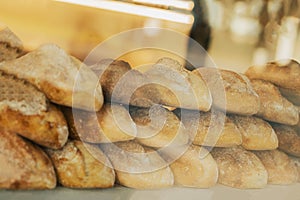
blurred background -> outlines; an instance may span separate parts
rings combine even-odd
[[[7,26],[19,36],[24,43],[26,49],[31,50],[44,43],[54,42],[79,58],[84,59],[92,49],[100,43],[117,34],[134,28],[155,27],[173,30],[183,35],[190,36],[200,44],[209,54],[218,67],[230,69],[241,72],[251,65],[264,63],[270,60],[289,58],[300,60],[300,40],[299,31],[300,9],[300,0],[117,0],[26,0],[16,0],[12,1],[6,0],[0,0],[0,27]],[[163,34],[158,42],[170,44],[170,48],[176,48],[181,55],[187,55],[196,60],[195,68],[205,65],[203,55],[193,55],[193,50],[187,38],[183,37],[178,39]],[[178,55],[170,55],[170,52],[149,50],[145,51],[135,51],[119,57],[130,62],[133,67],[145,63],[154,62],[162,56],[178,57]],[[154,37],[160,33],[152,32],[145,32],[145,39]],[[121,44],[127,48],[135,39],[134,37]],[[110,49],[120,48],[120,44],[111,44]]]

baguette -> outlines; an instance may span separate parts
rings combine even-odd
[[[23,48],[22,42],[21,41],[12,31],[7,28],[0,30],[0,62],[8,60],[12,60],[20,56],[24,53]]]
[[[260,98],[260,109],[258,113],[256,115],[260,117],[269,121],[290,125],[295,125],[298,123],[299,119],[299,115],[297,107],[295,106],[285,98],[281,95],[279,90],[276,86],[269,82],[261,80],[251,80],[251,82],[255,91],[256,91]]]
[[[268,183],[271,184],[275,184],[284,185],[289,184],[296,183],[298,178],[298,173],[297,169],[295,165],[289,157],[284,153],[278,150],[273,150],[269,151],[256,151],[254,152],[257,157],[261,160],[266,169],[268,173]]]
[[[98,83],[98,80],[95,74],[85,65],[75,58],[68,55],[59,47],[52,44],[48,44],[42,46],[35,50],[17,59],[0,63],[0,70],[6,73],[11,74],[20,79],[24,79],[34,85],[47,96],[48,99],[53,102],[61,105],[95,111],[100,109],[103,103],[103,99],[101,87]]]
[[[212,157],[216,160],[219,170],[219,176],[218,181],[219,183],[230,187],[243,189],[250,188],[264,188],[267,184],[268,178],[268,174],[264,166],[257,156],[251,152],[247,151],[241,147],[232,147],[230,148],[215,148],[211,151]]]
[[[64,187],[77,188],[106,188],[113,187],[115,180],[115,174],[110,163],[108,159],[98,147],[93,145],[74,140],[75,141],[70,141],[60,150],[53,150],[47,149],[48,154],[52,160],[55,167],[58,178],[59,183]]]
[[[56,187],[56,179],[55,172],[50,159],[48,157],[41,149],[28,141],[24,140],[18,135],[1,130],[0,133],[0,188],[5,189],[52,189]]]
[[[225,147],[230,147],[242,144],[242,137],[240,132],[236,126],[223,112],[219,111],[201,112],[197,111],[183,110],[178,109],[174,111],[179,118],[180,118],[184,125],[188,130],[189,136],[193,144],[198,145],[208,146]]]
[[[269,150],[276,149],[278,146],[278,139],[271,125],[262,119],[256,117],[250,116],[244,116],[232,115],[231,114],[230,119],[232,119],[239,129],[242,136],[242,145],[245,149],[250,150]]]
[[[241,74],[236,73],[232,71],[226,70],[221,70],[213,68],[202,67],[194,70],[193,73],[204,78],[212,94],[213,100],[213,105],[219,109],[231,113],[243,115],[252,115],[257,113],[259,109],[259,97],[253,89],[247,77]]]
[[[169,187],[174,184],[174,178],[173,174],[171,170],[167,165],[165,161],[154,151],[148,148],[143,147],[134,141],[128,141],[124,142],[120,142],[112,144],[101,144],[101,147],[110,160],[115,170],[117,177],[117,182],[122,185],[127,187],[139,189],[155,189]]]
[[[131,140],[135,138],[136,134],[136,127],[128,112],[122,105],[116,104],[111,104],[105,103],[101,109],[101,110],[95,113],[89,112],[83,110],[67,108],[68,107],[62,108],[68,123],[70,131],[70,137],[77,140],[81,140],[85,142],[94,143],[106,143],[124,141]]]

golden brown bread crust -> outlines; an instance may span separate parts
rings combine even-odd
[[[101,86],[102,86],[105,99],[108,102],[114,102],[128,104],[136,106],[145,107],[149,107],[160,102],[160,96],[155,86],[151,84],[148,84],[149,80],[147,76],[136,70],[132,69],[128,62],[120,60],[105,59],[94,65],[89,67],[96,73],[100,80]]]
[[[292,161],[295,165],[297,169],[298,173],[298,177],[297,181],[300,182],[300,158],[294,157],[293,156],[289,156]]]
[[[268,173],[268,183],[271,184],[289,184],[296,183],[298,178],[298,173],[297,169],[295,165],[289,157],[284,153],[278,150],[271,150],[269,151],[256,151],[254,152],[257,157],[261,160]]]
[[[68,122],[70,133],[71,138],[87,142],[94,143],[107,143],[114,142],[131,140],[135,138],[136,133],[136,129],[135,125],[130,116],[128,111],[121,105],[117,104],[104,104],[100,111],[94,113],[81,110],[77,110],[69,108],[63,108],[63,111]]]
[[[48,110],[37,115],[25,115],[17,111],[12,110],[8,108],[0,110],[0,128],[4,129],[11,132],[17,133],[22,136],[33,141],[38,144],[46,147],[54,149],[58,149],[64,146],[68,138],[69,133],[67,123],[64,117],[62,112],[54,105],[50,103]]]
[[[192,140],[192,143],[196,145],[212,146],[221,147],[230,147],[242,144],[242,137],[240,132],[234,123],[225,114],[220,111],[209,112],[202,112],[185,110],[181,110],[181,112],[178,108],[175,112],[179,117],[185,126],[189,131],[190,140]]]
[[[289,125],[294,125],[298,123],[299,119],[299,115],[297,107],[295,106],[281,95],[279,90],[276,86],[269,82],[261,80],[251,80],[252,85],[254,89],[259,96],[260,100],[260,109],[258,113],[256,115],[270,121]]]
[[[174,180],[176,185],[185,186],[185,187],[208,188],[213,186],[216,184],[218,177],[218,169],[217,165],[215,161],[207,150],[198,146],[192,145],[184,152],[184,154],[169,165],[174,175]],[[164,159],[173,156],[164,154],[162,156]]]
[[[1,130],[0,133],[0,188],[7,189],[51,189],[55,188],[56,184],[56,176],[51,161],[45,153],[38,147],[27,141],[23,139],[18,135]]]
[[[85,144],[80,141],[70,141],[60,150],[46,150],[52,160],[55,167],[58,178],[59,183],[65,187],[78,188],[106,188],[113,187],[115,180],[115,174],[108,159],[98,147],[90,144]]]
[[[149,76],[154,85],[156,86],[160,94],[161,98],[160,104],[171,107],[191,109],[198,110],[207,111],[210,109],[212,102],[212,98],[210,92],[201,76],[198,76],[185,69],[179,62],[170,58],[165,57],[157,61],[157,63],[150,68],[144,73]]]
[[[42,46],[35,50],[17,59],[0,63],[0,70],[1,70],[9,74],[15,75],[17,78],[24,79],[34,85],[46,95],[49,99],[51,101],[57,104],[89,110],[99,110],[103,103],[102,89],[98,82],[97,76],[86,66],[77,59],[66,54],[66,52],[57,46],[52,44],[48,44]]]
[[[252,152],[247,151],[241,147],[232,147],[230,148],[215,148],[211,151],[212,157],[216,160],[219,170],[219,175],[218,182],[224,185],[236,188],[244,189],[249,188],[262,188],[267,185],[268,175],[266,170],[259,158],[255,156]]]
[[[141,189],[150,189],[170,187],[174,184],[174,177],[172,172],[163,159],[155,152],[149,148],[145,148],[140,145],[134,141],[127,141],[125,142],[119,142],[112,144],[101,144],[101,147],[110,160],[115,170],[117,178],[118,183],[124,186],[132,188]]]
[[[14,59],[20,56],[24,53],[23,51],[23,47],[22,43],[18,37],[10,30],[8,28],[4,28],[6,29],[0,30],[0,62]]]
[[[196,69],[192,72],[201,76],[206,82],[212,94],[213,100],[213,104],[217,107],[222,110],[226,110],[226,112],[244,115],[252,115],[258,112],[259,108],[259,100],[258,96],[253,89],[247,77],[241,74],[236,73],[232,71],[227,70],[223,70],[212,68],[203,67],[203,68]]]
[[[259,118],[251,116],[244,116],[233,115],[229,116],[234,122],[240,131],[240,132],[242,136],[242,145],[245,149],[250,150],[269,150],[276,149],[278,146],[278,139],[271,125],[265,121]]]
[[[279,149],[291,155],[295,156],[300,157],[300,137],[295,128],[289,126],[278,124],[272,124],[273,129],[274,129],[276,134],[278,138],[279,144]]]
[[[156,106],[149,109],[148,108],[144,108],[130,107],[130,114],[137,127],[137,141],[142,144],[151,147],[159,148],[164,147],[170,145],[180,146],[188,143],[189,139],[188,132],[180,121],[175,114],[169,111],[164,108],[159,106]]]
[[[269,62],[262,66],[253,66],[248,69],[245,74],[251,79],[260,79],[268,81],[274,84],[283,88],[289,89],[293,89],[299,91],[300,91],[300,67],[299,63],[295,60],[291,59],[287,59],[285,60],[275,61]]]

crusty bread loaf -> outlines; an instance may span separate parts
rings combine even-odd
[[[289,125],[294,125],[298,123],[299,119],[299,115],[297,107],[295,106],[281,95],[279,90],[276,86],[269,82],[261,80],[251,80],[252,85],[254,89],[259,96],[260,100],[260,109],[258,113],[256,115],[270,121]]]
[[[59,183],[64,187],[79,188],[108,188],[113,186],[115,181],[115,174],[110,162],[108,159],[98,147],[93,145],[81,142],[81,141],[74,140],[68,142],[62,149],[58,150],[53,150],[47,149],[48,154],[52,160],[57,174]]]
[[[40,145],[50,148],[54,149],[58,149],[64,146],[68,138],[69,133],[67,123],[62,112],[54,105],[50,103],[48,110],[35,115],[24,115],[22,112],[13,110],[9,108],[1,109],[0,112],[0,128],[4,129],[8,131],[18,133],[18,134],[31,140]]]
[[[48,44],[42,46],[35,50],[17,59],[0,63],[0,70],[13,75],[21,79],[24,79],[34,85],[46,95],[52,102],[63,105],[88,110],[99,110],[103,103],[103,99],[101,87],[98,83],[97,76],[86,66],[77,59],[66,54],[66,52],[57,46],[52,44]]]
[[[219,174],[218,183],[231,187],[244,189],[249,188],[264,188],[267,184],[268,178],[268,174],[264,166],[260,160],[251,152],[246,150],[239,146],[240,147],[222,148],[215,148],[211,151],[212,157],[216,160],[219,170]]]
[[[154,151],[148,148],[143,147],[134,141],[128,141],[124,142],[120,142],[112,144],[101,144],[101,147],[110,160],[116,172],[117,178],[118,183],[124,186],[132,188],[141,189],[149,189],[171,187],[174,183],[174,178],[173,174],[171,170],[167,165],[165,161]]]
[[[108,102],[114,102],[133,105],[143,107],[149,107],[155,104],[160,103],[160,95],[157,89],[153,84],[149,84],[150,81],[147,76],[136,70],[132,69],[129,63],[119,60],[105,59],[90,67],[97,75],[99,77],[105,99]]]
[[[294,89],[279,88],[280,91],[282,95],[295,105],[300,106],[300,90]]]
[[[101,109],[101,110],[95,113],[77,109],[63,108],[64,113],[69,125],[70,133],[71,138],[87,142],[94,143],[107,143],[114,142],[131,140],[135,138],[136,132],[136,127],[134,123],[129,114],[128,110],[123,107],[122,105],[105,103]]]
[[[170,145],[175,146],[180,146],[189,143],[189,137],[187,131],[175,114],[171,112],[160,106],[154,106],[150,108],[144,108],[130,107],[130,114],[137,127],[137,141],[146,146],[158,148],[168,146]]]
[[[7,28],[0,30],[0,62],[14,59],[20,56],[24,53],[23,50],[23,46],[21,41],[12,31]]]
[[[292,156],[289,156],[289,157],[295,165],[297,169],[298,173],[298,177],[297,181],[300,182],[300,158]]]
[[[24,115],[37,115],[47,110],[47,100],[44,94],[38,90],[32,85],[24,80],[18,79],[15,76],[6,74],[0,70],[0,111],[8,108],[12,110],[17,111]]]
[[[0,188],[5,189],[50,189],[55,188],[56,184],[56,177],[55,172],[50,159],[48,157],[40,148],[27,141],[23,139],[18,135],[1,130],[0,135]]]
[[[276,149],[278,146],[278,140],[276,135],[275,132],[270,124],[262,119],[252,116],[244,116],[233,115],[229,116],[234,122],[237,126],[242,136],[242,145],[245,149],[250,150],[269,150]]]
[[[185,69],[179,62],[170,58],[161,58],[157,63],[148,69],[145,73],[157,87],[161,97],[161,104],[168,106],[175,107],[206,111],[210,109],[212,102],[212,98],[210,92],[201,76],[198,76]]]
[[[193,144],[198,145],[210,146],[223,147],[229,147],[239,145],[242,143],[242,137],[240,132],[236,126],[223,112],[214,110],[210,112],[203,112],[179,109],[174,111],[181,120],[188,131],[190,138]]]
[[[232,71],[226,70],[219,70],[221,69],[203,67],[203,68],[194,69],[193,73],[204,78],[211,92],[213,99],[213,104],[217,107],[222,110],[226,110],[226,112],[244,115],[252,115],[258,112],[259,108],[259,98],[253,89],[247,77],[241,74],[236,73]]]
[[[268,183],[271,184],[278,184],[282,185],[287,184],[291,184],[297,182],[298,177],[298,173],[297,169],[295,165],[292,161],[284,152],[277,150],[271,150],[267,151],[254,151],[255,155],[261,160],[266,169],[268,173]]]
[[[291,155],[295,156],[300,157],[300,137],[295,128],[285,125],[279,124],[275,124],[275,122],[272,126],[278,138],[279,144],[279,149]]]
[[[294,89],[298,91],[300,91],[300,67],[299,63],[295,60],[291,59],[286,59],[284,60],[274,61],[266,63],[265,65],[259,66],[253,66],[249,68],[248,69],[245,74],[251,79],[260,79],[265,80],[271,82],[280,87],[288,89]]]
[[[218,169],[217,165],[215,161],[207,150],[198,146],[190,145],[186,150],[179,158],[173,158],[175,152],[170,152],[170,154],[161,154],[164,159],[166,160],[170,159],[174,159],[174,161],[170,163],[170,167],[174,175],[174,180],[176,185],[188,187],[205,188],[213,187],[216,183],[218,178]]]

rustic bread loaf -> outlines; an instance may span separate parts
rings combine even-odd
[[[0,62],[8,60],[12,60],[20,56],[24,53],[23,50],[23,46],[21,41],[12,31],[7,28],[0,30]]]
[[[115,180],[115,174],[113,169],[109,160],[97,146],[81,142],[82,141],[72,140],[67,143],[62,149],[58,150],[53,150],[47,149],[48,154],[52,160],[57,174],[59,183],[64,187],[79,188],[106,188],[113,187]]]

